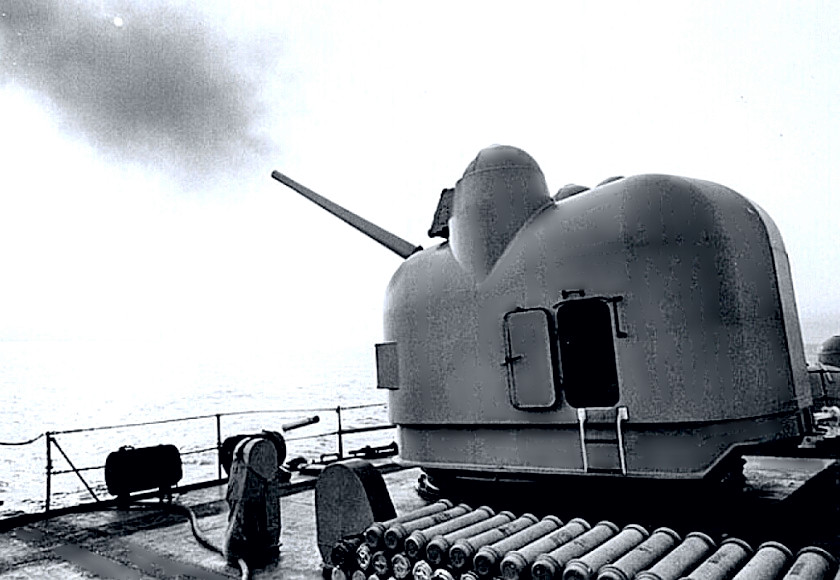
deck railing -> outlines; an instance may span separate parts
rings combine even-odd
[[[385,403],[376,403],[363,405],[326,407],[302,409],[256,410],[209,414],[178,418],[56,431],[49,431],[44,434],[46,441],[45,493],[44,512],[52,510],[53,476],[75,474],[95,502],[102,501],[83,474],[90,471],[104,470],[105,464],[99,465],[77,467],[59,442],[59,436],[106,431],[110,430],[138,428],[175,423],[183,423],[197,421],[213,421],[215,426],[215,440],[212,445],[206,445],[180,452],[181,456],[216,453],[217,481],[223,481],[222,446],[223,419],[245,415],[334,413],[336,429],[312,434],[283,437],[288,442],[335,437],[335,451],[330,454],[339,459],[345,458],[345,436],[350,435],[393,429],[394,425],[386,423],[353,427],[344,427],[342,413],[348,411],[385,407]],[[67,469],[54,469],[54,451],[57,451],[70,468]],[[210,483],[214,480],[208,480],[204,483]]]

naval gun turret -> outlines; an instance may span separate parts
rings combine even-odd
[[[708,181],[665,175],[642,175],[610,180],[594,188],[566,187],[552,198],[538,164],[523,150],[502,146],[481,150],[454,187],[443,194],[432,231],[448,238],[427,250],[410,244],[385,293],[384,341],[376,346],[379,387],[389,390],[389,417],[397,425],[401,461],[423,467],[440,481],[457,477],[536,478],[547,476],[691,480],[713,477],[743,451],[800,437],[806,425],[811,394],[787,256],[778,228],[761,208],[733,190]]]

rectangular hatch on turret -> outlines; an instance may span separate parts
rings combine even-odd
[[[505,359],[501,364],[506,366],[510,399],[513,406],[520,409],[543,409],[553,407],[556,402],[556,341],[552,316],[549,310],[541,308],[519,309],[507,313],[504,317],[505,347]]]

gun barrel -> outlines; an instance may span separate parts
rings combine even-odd
[[[282,425],[282,431],[289,431],[310,425],[314,424],[319,422],[320,418],[317,414],[313,416],[299,419],[288,422]]]
[[[276,170],[272,172],[272,177],[305,197],[345,222],[368,236],[405,259],[414,253],[423,249],[421,246],[416,246],[394,234],[376,225],[313,191],[280,172]]]

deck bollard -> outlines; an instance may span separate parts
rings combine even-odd
[[[349,580],[346,572],[340,568],[334,565],[330,571],[330,580]]]
[[[407,555],[413,559],[420,557],[421,551],[425,548],[427,543],[436,536],[462,529],[471,525],[485,520],[495,515],[494,510],[486,506],[482,506],[474,510],[452,519],[424,529],[414,530],[404,541],[404,549]]]
[[[351,575],[351,580],[367,580],[368,575],[364,572],[364,571],[356,569]]]
[[[760,545],[754,555],[732,580],[771,580],[777,577],[788,561],[792,556],[792,552],[785,546],[777,542],[768,541]]]
[[[501,572],[505,580],[518,580],[522,576],[527,574],[530,567],[540,555],[545,554],[570,541],[591,529],[590,524],[581,518],[574,518],[560,528],[537,540],[517,550],[510,551],[504,557],[500,565]]]
[[[382,522],[375,522],[368,527],[364,533],[365,540],[370,547],[375,549],[380,547],[386,530],[393,525],[408,522],[444,511],[453,507],[451,501],[443,499],[398,517]]]
[[[735,538],[728,538],[722,542],[718,549],[686,577],[692,580],[728,580],[753,553],[752,547],[742,540]]]
[[[450,564],[454,570],[459,571],[465,570],[469,565],[477,551],[484,546],[500,541],[538,524],[539,520],[532,514],[527,513],[514,520],[497,528],[490,530],[469,538],[464,538],[455,542],[449,551],[449,558]]]
[[[632,580],[637,573],[645,569],[655,562],[673,548],[682,539],[677,533],[669,528],[662,527],[655,530],[645,541],[613,563],[602,567],[597,576],[597,580]]]
[[[487,576],[493,573],[499,563],[506,553],[524,546],[561,527],[564,523],[556,516],[548,515],[537,523],[511,536],[480,548],[473,558],[473,569],[480,576]]]
[[[540,555],[535,561],[531,568],[531,576],[536,580],[551,580],[561,576],[566,565],[569,561],[583,555],[608,540],[620,531],[614,523],[607,521],[602,521],[593,526],[590,530],[546,554]]]
[[[636,575],[636,580],[680,580],[685,572],[692,568],[702,560],[717,545],[710,537],[700,532],[690,532],[681,543],[652,567]]]
[[[413,531],[428,528],[455,518],[471,511],[471,507],[466,504],[460,504],[444,511],[428,515],[411,521],[395,523],[386,530],[383,537],[384,541],[386,547],[392,550],[396,550],[401,547],[403,542]]]
[[[820,580],[827,577],[832,570],[836,568],[837,562],[835,558],[827,551],[818,547],[810,546],[802,549],[798,552],[791,568],[783,578],[783,580]]]
[[[474,524],[451,532],[444,535],[439,535],[431,539],[426,546],[426,559],[431,565],[440,567],[446,561],[449,550],[455,541],[464,538],[469,538],[489,530],[491,530],[506,524],[514,520],[515,518],[514,514],[508,511],[503,511],[496,515],[487,519]]]
[[[651,535],[643,526],[631,524],[626,526],[616,535],[581,556],[567,562],[563,576],[563,580],[591,580],[603,566],[613,562],[635,548]]]

